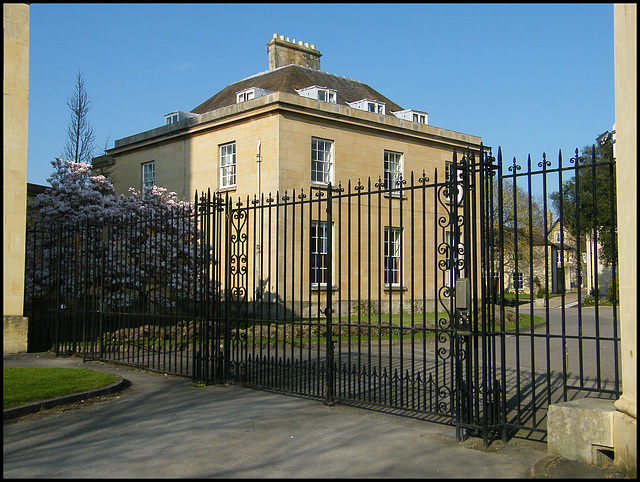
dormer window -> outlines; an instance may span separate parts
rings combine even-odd
[[[178,115],[177,113],[173,113],[165,116],[165,125],[171,124],[177,122],[178,122]]]
[[[411,109],[407,109],[402,111],[393,112],[391,113],[398,118],[411,121],[417,123],[428,125],[428,113],[420,111]]]
[[[300,89],[296,89],[296,92],[301,96],[327,102],[333,103],[337,103],[337,92],[336,90],[318,86],[312,86],[306,88]]]
[[[253,87],[241,91],[236,92],[236,103],[239,103],[263,96],[271,92],[264,89]]]
[[[241,92],[236,93],[236,103],[244,102],[250,100],[254,98],[255,93],[253,89],[249,89]]]
[[[425,124],[426,122],[426,116],[422,114],[413,113],[413,122]]]
[[[165,115],[165,125],[172,124],[183,120],[189,118],[194,117],[198,114],[182,111],[177,111]]]
[[[384,115],[385,113],[385,103],[379,101],[367,99],[363,99],[355,102],[346,102],[349,106],[357,109]]]

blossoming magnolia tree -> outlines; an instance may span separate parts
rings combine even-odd
[[[205,243],[194,203],[180,201],[175,194],[157,186],[140,192],[130,188],[130,196],[118,196],[112,184],[103,176],[92,176],[90,164],[58,160],[52,161],[54,171],[48,180],[52,187],[27,205],[31,237],[30,242],[41,255],[37,263],[30,264],[27,269],[27,292],[42,297],[52,295],[65,304],[89,303],[95,310],[117,312],[134,310],[146,313],[166,312],[211,299],[214,288],[209,272],[211,267],[211,247]]]

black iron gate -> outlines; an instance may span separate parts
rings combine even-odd
[[[26,263],[30,293],[48,301],[49,344],[58,353],[71,353],[189,377],[204,383],[233,382],[323,399],[328,403],[354,403],[432,415],[455,425],[459,440],[471,434],[482,435],[486,445],[491,437],[521,429],[544,434],[547,405],[579,396],[619,396],[617,305],[584,307],[587,298],[579,283],[576,287],[577,308],[568,308],[569,285],[582,282],[593,272],[580,258],[587,245],[594,249],[596,269],[603,223],[594,216],[592,228],[571,239],[565,206],[567,190],[578,194],[586,172],[594,188],[597,170],[606,170],[611,181],[614,161],[574,158],[569,167],[544,160],[520,174],[516,160],[504,169],[500,150],[497,160],[483,147],[457,155],[440,171],[345,185],[313,185],[310,189],[235,199],[210,193],[197,198],[192,210],[148,219],[137,218],[107,225],[89,221],[50,230],[46,238],[27,237],[42,250]],[[548,190],[555,193],[560,208],[554,224],[549,222]],[[559,277],[565,285],[558,308],[551,308]],[[27,295],[25,313],[36,318],[34,296]],[[615,214],[611,206],[608,229],[615,234]],[[585,202],[575,195],[574,213],[584,209]],[[576,181],[567,188],[567,177]]]
[[[481,235],[473,234],[480,224],[478,180],[483,178],[473,154],[469,153],[458,162],[455,154],[447,175],[434,173],[431,179],[425,174],[392,184],[390,179],[344,186],[320,186],[307,193],[301,191],[239,201],[229,210],[228,303],[233,308],[229,322],[234,350],[232,379],[249,385],[324,398],[328,403],[353,401],[441,415],[455,422],[460,431],[476,428],[473,399],[485,401],[472,380],[472,325],[477,325],[478,298],[481,275],[471,256],[478,254]],[[485,412],[476,408],[476,416]]]

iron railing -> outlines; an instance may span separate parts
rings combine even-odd
[[[595,258],[591,266],[597,269],[603,229],[615,236],[615,214],[612,203],[607,213],[597,212],[586,235],[578,215],[568,222],[567,202],[575,215],[588,204],[577,194],[589,179],[593,207],[601,201],[596,184],[606,177],[613,183],[613,159],[573,159],[571,166],[553,165],[544,157],[534,172],[530,159],[525,173],[515,160],[508,166],[483,148],[454,156],[447,170],[408,176],[392,187],[380,180],[336,185],[312,185],[310,189],[240,198],[210,192],[196,197],[192,211],[147,218],[134,217],[110,224],[85,220],[74,225],[54,226],[44,235],[28,232],[26,314],[37,320],[36,299],[47,300],[48,345],[58,353],[80,353],[85,357],[187,376],[204,383],[231,382],[319,398],[329,403],[355,403],[436,416],[455,424],[458,438],[480,433],[487,444],[492,436],[522,429],[544,435],[548,404],[583,396],[615,397],[620,394],[617,306],[586,305],[587,294],[582,288],[588,271],[580,253],[589,245]],[[576,308],[567,308],[568,297],[576,297]],[[557,223],[548,223],[552,203]],[[551,308],[557,290],[560,308]],[[615,280],[615,252],[610,270]],[[614,200],[612,184],[606,192]],[[509,307],[508,291],[515,293]]]

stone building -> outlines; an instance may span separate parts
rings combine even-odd
[[[115,141],[115,146],[93,161],[94,171],[109,175],[117,192],[126,194],[130,187],[140,190],[145,186],[159,185],[187,200],[208,189],[240,199],[304,191],[308,194],[326,189],[329,183],[342,186],[372,183],[384,184],[385,188],[401,179],[428,176],[433,183],[437,169],[441,183],[450,169],[454,151],[461,157],[469,149],[478,152],[482,138],[429,125],[427,112],[414,108],[404,108],[363,82],[320,71],[321,54],[316,46],[275,35],[267,44],[268,70],[230,84],[190,111],[178,111],[167,114],[163,126]],[[352,224],[351,239],[373,239],[371,246],[347,244],[348,235],[333,221],[333,241],[344,262],[333,278],[334,291],[348,285],[347,273],[360,273],[359,284],[371,287],[371,294],[344,294],[345,299],[376,298],[388,303],[396,291],[408,291],[410,283],[417,292],[422,292],[426,277],[411,283],[407,272],[414,265],[430,274],[436,271],[436,264],[444,255],[436,252],[438,244],[446,241],[445,229],[434,229],[436,216],[442,215],[445,207],[436,208],[430,193],[430,205],[417,205],[415,213],[398,215],[402,196],[386,196],[383,201],[362,201],[383,212],[381,225]],[[277,251],[275,238],[282,244],[288,235],[282,223],[279,228],[257,228],[248,236],[270,236],[274,241],[269,255],[274,262],[271,272],[259,275],[261,285],[267,280],[287,280],[288,285],[274,288],[278,295],[290,300],[294,296],[304,304],[304,296],[292,290],[310,285],[323,289],[322,261],[296,259],[283,261]],[[311,220],[306,214],[301,228],[296,228],[296,238],[305,240],[301,249],[307,249],[310,240],[314,247],[327,245],[326,215],[320,213]],[[426,299],[435,300],[439,285],[452,283],[445,273],[440,279],[430,279]],[[409,230],[413,218],[421,218],[428,228],[428,239]],[[348,255],[357,251],[372,262],[358,262],[355,255],[347,262]],[[379,268],[384,263],[384,276]]]
[[[427,112],[415,109],[404,109],[363,82],[320,71],[320,52],[312,45],[275,35],[268,43],[268,70],[229,85],[190,111],[176,111],[165,116],[165,125],[115,141],[115,146],[93,162],[95,171],[109,174],[118,193],[126,193],[130,186],[139,190],[145,185],[155,184],[166,188],[191,201],[196,190],[210,189],[231,192],[239,196],[261,192],[275,192],[319,185],[353,182],[366,177],[384,177],[385,169],[393,171],[392,175],[405,175],[412,171],[419,173],[439,167],[443,172],[445,162],[451,161],[453,150],[463,151],[469,147],[478,148],[481,138],[429,125]]]

